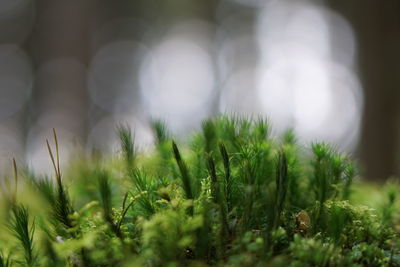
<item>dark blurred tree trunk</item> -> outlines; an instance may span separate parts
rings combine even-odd
[[[390,176],[399,174],[399,141],[399,121],[400,71],[400,1],[394,0],[377,1],[373,0],[356,1],[342,0],[328,0],[330,6],[343,15],[353,25],[358,43],[358,59],[360,75],[364,91],[364,113],[360,147],[359,151],[364,171],[364,177],[371,180],[383,180]]]
[[[55,125],[41,125],[45,127],[61,127],[84,139],[86,133],[87,102],[86,77],[87,66],[90,58],[90,32],[93,22],[93,17],[96,13],[96,0],[67,0],[36,0],[37,19],[32,36],[28,43],[29,48],[37,73],[37,78],[32,101],[31,120],[33,124],[38,123],[43,117],[55,111],[57,115],[64,114],[59,118],[60,122]]]

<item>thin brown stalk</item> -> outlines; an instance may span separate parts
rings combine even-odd
[[[59,151],[58,140],[56,132],[54,128],[53,129],[53,133],[56,149],[56,154],[57,168],[58,174],[61,178],[60,164],[59,155]]]
[[[13,162],[14,176],[15,185],[13,198],[14,204],[16,201],[16,199],[18,187],[18,175],[16,162],[14,157],[13,159]]]

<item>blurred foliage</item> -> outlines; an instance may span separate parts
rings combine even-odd
[[[269,124],[266,120],[224,116],[203,122],[202,131],[193,135],[188,144],[178,144],[172,140],[165,125],[158,121],[153,123],[156,142],[154,151],[142,152],[135,147],[134,134],[125,126],[119,126],[117,132],[121,139],[121,153],[116,158],[88,157],[79,155],[62,174],[59,164],[57,135],[54,131],[55,150],[47,142],[50,158],[54,166],[55,178],[37,177],[28,170],[15,168],[15,177],[3,181],[0,214],[0,266],[255,266],[400,266],[400,245],[398,241],[400,221],[398,192],[399,184],[391,180],[383,189],[357,181],[354,164],[347,155],[340,154],[327,144],[316,143],[308,150],[297,143],[293,132],[288,132],[280,139],[271,137]],[[377,196],[368,199],[364,196]]]

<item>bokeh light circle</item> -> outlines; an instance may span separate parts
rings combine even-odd
[[[150,116],[165,119],[168,124],[173,130],[182,131],[188,128],[195,127],[202,119],[206,117],[209,111],[211,97],[213,96],[215,81],[213,60],[210,53],[207,48],[189,38],[176,34],[167,38],[161,42],[148,54],[142,65],[140,78],[141,86],[141,92],[144,105],[148,111]]]
[[[100,49],[94,57],[90,65],[88,81],[88,87],[90,95],[93,101],[102,108],[111,112],[127,112],[132,110],[137,100],[138,79],[137,75],[144,53],[145,55],[146,48],[143,44],[133,41],[122,40],[106,44]]]
[[[29,98],[31,94],[34,78],[31,63],[25,52],[15,45],[7,44],[9,45],[0,45],[0,118],[4,118],[9,116],[21,109]]]

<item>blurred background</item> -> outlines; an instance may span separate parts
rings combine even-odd
[[[61,142],[62,158],[65,162],[75,149],[99,150],[107,153],[115,150],[115,125],[120,122],[127,123],[135,130],[136,139],[142,148],[148,147],[152,140],[149,124],[150,118],[163,118],[176,136],[184,136],[199,128],[202,119],[225,112],[268,116],[273,125],[274,135],[291,128],[296,131],[302,145],[316,140],[332,142],[340,150],[350,152],[361,162],[364,178],[381,180],[400,173],[399,143],[400,29],[400,0],[375,1],[323,0],[107,0],[0,0],[0,170],[7,170],[12,156],[41,172],[51,167],[44,140],[51,135],[51,128],[56,128]]]

